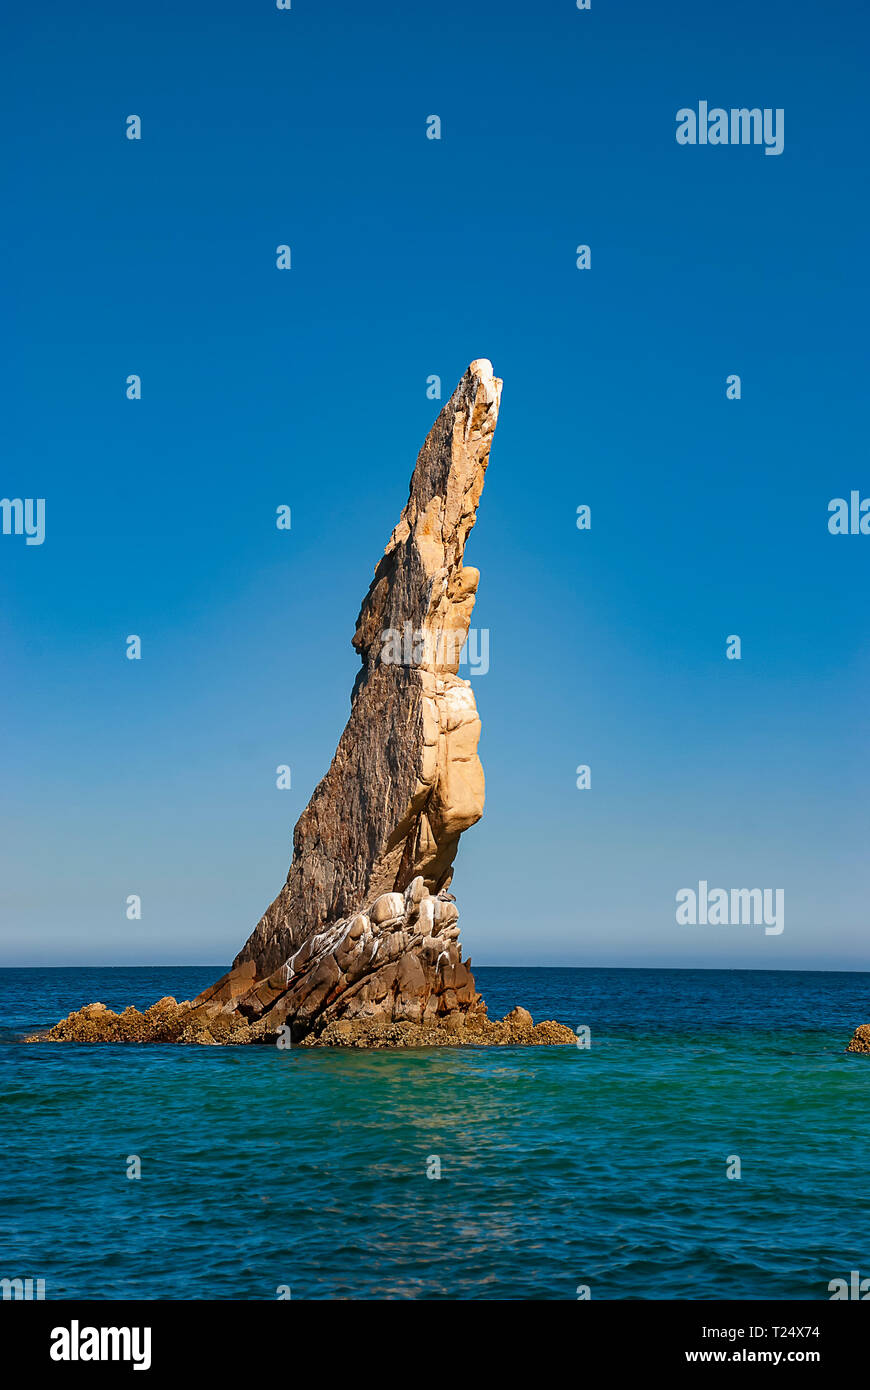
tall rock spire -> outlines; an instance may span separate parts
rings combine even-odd
[[[93,1004],[57,1024],[48,1037],[216,1043],[271,1041],[377,1046],[455,1043],[574,1042],[574,1033],[558,1023],[533,1024],[529,1013],[517,1008],[502,1022],[490,1021],[460,946],[457,908],[449,888],[460,835],[482,816],[485,778],[477,752],[480,723],[470,682],[458,676],[459,655],[466,640],[480,574],[463,563],[466,542],[476,519],[503,387],[486,358],[472,363],[440,413],[418,456],[407,501],[362,604],[352,642],[362,663],[352,691],[350,716],[330,766],[295,827],[292,859],[286,882],[240,951],[229,972],[190,1004],[162,999],[143,1014],[132,1008],[119,1015]]]
[[[448,887],[461,832],[482,816],[485,780],[477,752],[480,723],[470,682],[457,676],[460,653],[467,637],[479,574],[463,564],[465,544],[476,518],[497,417],[502,384],[486,359],[473,362],[437,419],[418,456],[407,503],[390,538],[360,610],[353,642],[363,664],[353,689],[351,714],[330,767],[295,827],[292,860],[286,883],[233,964],[250,960],[269,973],[313,932],[369,905],[384,892],[403,892],[418,875],[430,895]]]

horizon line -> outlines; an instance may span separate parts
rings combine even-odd
[[[776,974],[803,973],[870,974],[870,964],[866,967],[779,967],[730,966],[652,965],[637,966],[619,965],[576,965],[478,964],[473,969],[560,970],[693,971],[703,971],[711,973],[765,973]],[[146,970],[199,969],[228,973],[230,968],[202,962],[117,964],[103,964],[99,965],[84,963],[61,965],[31,964],[4,964],[0,961],[0,970],[82,970]]]

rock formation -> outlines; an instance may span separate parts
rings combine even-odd
[[[458,676],[459,656],[467,636],[480,574],[464,564],[465,544],[474,525],[497,418],[502,384],[486,359],[473,362],[439,415],[418,457],[408,499],[361,606],[353,642],[362,662],[351,696],[351,713],[331,765],[296,825],[288,878],[224,977],[190,1004],[163,999],[143,1013],[131,1008],[119,1015],[92,1004],[51,1029],[50,1038],[226,1043],[268,1041],[376,1046],[575,1041],[571,1030],[552,1022],[533,1026],[530,1014],[518,1008],[501,1023],[490,1021],[459,943],[458,913],[450,887],[460,835],[482,816],[485,780],[477,751],[480,723],[470,682]]]
[[[870,1025],[865,1024],[858,1026],[846,1049],[847,1051],[859,1053],[870,1054]]]

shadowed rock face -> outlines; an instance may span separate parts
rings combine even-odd
[[[274,1040],[359,1046],[575,1041],[572,1031],[552,1022],[534,1026],[526,1010],[516,1010],[499,1024],[489,1020],[460,947],[457,909],[449,888],[460,835],[482,816],[485,778],[477,753],[480,725],[471,685],[457,674],[480,575],[464,563],[464,547],[476,517],[498,413],[502,385],[485,359],[471,364],[422,446],[411,481],[409,497],[363,601],[352,642],[363,663],[353,688],[350,716],[329,769],[296,825],[288,879],[238,954],[229,973],[190,1004],[163,999],[143,1014],[132,1008],[119,1015],[93,1004],[54,1027],[48,1037],[214,1043]]]

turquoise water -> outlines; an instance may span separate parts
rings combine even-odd
[[[190,998],[220,973],[220,965],[191,969],[0,970],[0,1063],[2,1074],[0,1276],[45,1278],[48,1298],[274,1299],[281,1284],[296,1298],[573,1299],[581,1283],[597,1298],[828,1298],[828,1282],[855,1268],[870,1276],[870,1059],[842,1051],[857,1023],[870,1020],[870,978],[868,974],[475,968],[493,1017],[521,1002],[536,1015],[592,1028],[592,1047],[436,1050],[403,1053],[23,1044],[15,1039],[96,998],[111,1006],[146,1005],[166,993]],[[141,1157],[141,1179],[127,1179],[127,1155]],[[728,1155],[740,1156],[742,1177],[726,1179]],[[441,1179],[426,1177],[431,1155],[440,1159]]]

